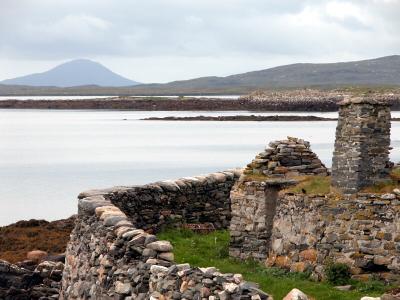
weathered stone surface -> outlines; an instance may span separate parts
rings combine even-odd
[[[400,223],[400,200],[400,196],[396,196],[396,199],[382,204],[381,195],[364,193],[354,194],[351,200],[339,199],[337,195],[317,195],[289,194],[281,193],[278,198],[273,219],[271,234],[268,238],[269,243],[267,265],[288,268],[294,271],[311,270],[318,280],[323,278],[323,269],[327,262],[332,261],[346,264],[351,268],[351,272],[360,279],[372,273],[383,280],[395,282],[399,280],[400,260],[396,259],[400,252],[400,240],[394,233]],[[387,276],[389,270],[391,275]]]
[[[344,101],[340,107],[339,112],[339,117],[336,132],[335,148],[333,157],[332,172],[332,185],[341,191],[349,194],[357,192],[363,187],[372,185],[388,178],[390,170],[391,164],[389,160],[390,134],[391,118],[390,109],[386,103],[380,102],[370,98],[357,98]]]

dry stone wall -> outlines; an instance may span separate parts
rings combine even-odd
[[[241,175],[242,170],[238,169],[219,173],[214,173],[204,176],[188,177],[172,181],[173,180],[159,182],[128,188],[114,193],[110,193],[109,197],[112,203],[117,206],[130,217],[137,227],[147,230],[157,231],[166,226],[180,225],[183,223],[212,223],[215,228],[228,228],[230,219],[230,202],[229,197],[231,188]]]
[[[389,106],[387,102],[380,102],[376,100],[368,98],[354,98],[343,101],[340,105],[338,122],[336,132],[335,148],[333,157],[332,172],[332,185],[345,193],[354,193],[358,191],[363,187],[372,185],[387,178],[389,174],[391,165],[389,160],[391,116]]]
[[[62,280],[61,299],[201,299],[215,300],[220,299],[266,300],[271,298],[253,284],[245,282],[240,274],[222,274],[213,267],[203,268],[194,268],[187,264],[175,264],[172,245],[167,241],[160,241],[151,233],[169,223],[163,216],[179,215],[178,220],[199,221],[202,217],[221,225],[226,221],[226,215],[221,219],[198,213],[201,207],[183,212],[181,200],[188,205],[204,200],[203,205],[212,204],[214,195],[224,195],[225,191],[239,174],[234,172],[225,172],[218,175],[213,174],[199,178],[188,178],[173,182],[167,182],[147,185],[144,192],[138,187],[119,187],[114,189],[84,192],[80,195],[78,219],[67,248],[65,266]],[[166,214],[162,212],[166,207],[173,212]],[[130,200],[134,205],[122,205]],[[191,195],[189,200],[182,199],[186,195]],[[186,194],[179,190],[185,186]],[[214,215],[225,210],[215,210]],[[189,192],[190,188],[191,183],[193,191]],[[120,204],[122,209],[114,205]],[[153,191],[156,195],[150,196]],[[216,193],[220,189],[221,194]],[[213,194],[207,195],[207,191]],[[223,202],[222,198],[217,200]]]
[[[314,152],[310,149],[310,143],[301,139],[292,137],[288,137],[287,140],[283,140],[271,142],[265,150],[257,155],[255,159],[245,168],[244,173],[246,175],[265,175],[269,177],[285,178],[302,175],[317,175],[326,176],[328,173],[327,169]]]
[[[296,271],[312,271],[315,277],[322,279],[324,266],[330,261],[344,263],[350,266],[354,278],[363,279],[378,275],[384,280],[400,282],[400,191],[395,189],[396,193],[380,194],[359,193],[347,198],[338,199],[331,195],[312,195],[284,194],[280,195],[273,220],[271,242],[269,250],[268,264],[286,268]]]

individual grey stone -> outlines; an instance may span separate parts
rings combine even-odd
[[[149,243],[146,247],[150,249],[152,249],[161,252],[170,252],[174,249],[169,241],[157,241],[155,242]]]
[[[117,281],[115,285],[115,292],[119,294],[124,294],[126,295],[130,293],[132,287],[130,283],[125,283],[118,281]]]

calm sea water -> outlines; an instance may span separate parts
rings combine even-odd
[[[209,122],[139,121],[143,117],[158,116],[234,115],[240,114],[274,115],[278,113],[230,112],[138,112],[116,111],[0,110],[0,199],[2,207],[0,211],[0,226],[22,219],[43,218],[51,220],[66,217],[76,212],[76,196],[80,191],[93,188],[104,188],[116,185],[130,185],[194,175],[244,166],[272,140],[282,139],[289,135],[303,138],[310,141],[313,149],[327,165],[331,166],[331,160],[336,122]],[[394,161],[400,161],[400,122],[393,122],[392,129],[393,150],[391,154]],[[337,113],[311,113],[315,115],[334,117]],[[393,115],[400,117],[400,113],[396,111]]]

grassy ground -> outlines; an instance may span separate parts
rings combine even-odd
[[[266,268],[254,262],[241,262],[231,259],[228,255],[229,235],[227,231],[217,231],[207,235],[199,235],[187,230],[170,230],[158,234],[159,238],[171,241],[174,247],[175,260],[179,263],[189,263],[193,266],[205,267],[210,266],[214,266],[224,273],[241,273],[246,280],[256,282],[260,284],[261,289],[272,295],[275,300],[281,299],[293,288],[298,288],[310,296],[317,300],[358,300],[363,296],[377,296],[383,294],[385,288],[382,283],[376,282],[360,283],[362,282],[351,282],[356,288],[354,291],[342,292],[335,289],[330,285],[326,283],[317,283],[309,280],[305,274],[295,273],[288,273],[282,270],[274,268]]]
[[[299,194],[303,193],[310,194],[327,194],[330,192],[331,178],[328,176],[305,176],[304,178],[300,178],[300,183],[293,187],[287,188],[287,192],[297,193]]]

